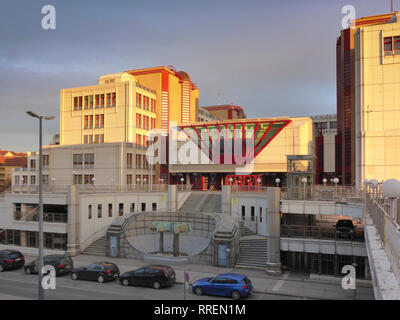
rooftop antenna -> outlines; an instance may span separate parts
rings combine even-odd
[[[394,2],[395,1],[391,0],[391,13],[394,13]]]
[[[221,105],[221,92],[218,92],[218,105]]]

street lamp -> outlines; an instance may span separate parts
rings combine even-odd
[[[279,186],[279,184],[281,180],[279,179],[281,178],[276,178],[275,181],[278,188]]]
[[[334,179],[333,177],[333,182],[335,183],[336,191],[337,194],[337,191],[339,180],[336,176]]]
[[[306,188],[307,178],[305,177],[304,176],[301,180],[301,181],[303,184],[304,197],[304,201],[306,198]]]
[[[43,180],[43,153],[42,138],[43,134],[42,125],[43,120],[53,120],[55,116],[41,116],[31,111],[25,112],[30,116],[39,120],[39,246],[38,269],[38,296],[39,300],[44,300],[44,290],[42,286],[42,281],[43,275],[42,271],[43,265]]]
[[[324,187],[325,188],[326,187],[327,179],[325,178],[321,181],[323,181]]]

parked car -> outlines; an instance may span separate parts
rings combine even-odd
[[[97,263],[91,264],[87,266],[78,268],[72,270],[71,275],[72,280],[83,280],[96,281],[100,283],[107,281],[112,281],[118,278],[120,274],[119,268],[116,264],[109,262],[101,262]]]
[[[130,271],[123,274],[119,277],[119,280],[122,285],[127,286],[131,285],[138,286],[149,286],[158,289],[164,287],[170,286],[174,284],[176,279],[175,271],[171,267],[167,266],[159,265],[150,265],[141,268],[137,270]]]
[[[0,250],[0,272],[2,272],[5,270],[15,269],[19,268],[23,266],[25,262],[24,257],[19,251],[11,250]]]
[[[192,290],[194,294],[200,295],[205,294],[210,295],[214,295],[230,297],[237,300],[243,297],[248,297],[253,290],[253,286],[250,280],[245,275],[230,273],[225,274],[221,274],[215,277],[211,277],[203,278],[194,282],[192,286]]]
[[[336,238],[339,239],[354,239],[355,229],[356,228],[353,224],[352,220],[348,219],[341,219],[339,220],[338,220],[335,226],[336,232]]]
[[[56,272],[56,276],[57,276],[69,273],[73,268],[73,262],[70,256],[66,255],[60,255],[57,254],[53,255],[48,255],[43,257],[43,266],[48,265],[50,265],[54,267]],[[25,263],[24,269],[25,267],[25,273],[30,274],[37,274],[38,272],[38,259],[35,260],[30,262],[26,264]]]

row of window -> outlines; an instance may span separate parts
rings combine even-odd
[[[74,99],[73,106],[75,111],[82,110],[83,108],[87,110],[93,108],[93,106],[96,108],[100,108],[104,107],[104,102],[106,97],[106,107],[114,107],[116,104],[116,93],[114,92],[115,93],[99,94],[94,95],[78,96],[74,97]],[[93,102],[95,102],[94,106]]]
[[[150,169],[150,164],[148,163],[146,155],[144,155],[136,154],[136,169]],[[127,167],[128,169],[133,168],[133,155],[132,153],[128,153],[127,156]]]
[[[102,218],[103,214],[103,205],[98,203],[97,208],[97,218]],[[118,208],[118,216],[123,216],[124,214],[124,209],[125,207],[124,203],[119,203]],[[111,203],[107,205],[107,209],[108,217],[113,217],[113,204]],[[93,216],[93,207],[92,205],[88,205],[88,219],[91,220]],[[135,203],[131,203],[130,206],[130,213],[134,213],[135,211]],[[142,202],[144,203],[141,203],[141,212],[146,211],[146,203]],[[152,211],[157,211],[157,203],[152,203]]]
[[[251,221],[255,221],[256,220],[255,213],[255,207],[253,206],[251,206],[251,212],[250,219]],[[242,220],[245,220],[246,214],[246,206],[241,206],[241,210]],[[259,222],[261,223],[263,220],[263,211],[262,207],[259,207]]]
[[[104,128],[104,114],[99,114],[94,116],[92,115],[88,115],[84,116],[84,129],[92,129],[93,127],[93,118],[95,119],[94,128]]]
[[[73,167],[76,168],[82,168],[83,166],[86,168],[93,168],[94,166],[94,153],[90,153],[86,154],[73,154]]]
[[[155,118],[151,118],[147,116],[136,113],[136,127],[138,128],[142,128],[146,130],[153,129],[156,127],[156,120]]]
[[[145,110],[150,110],[151,112],[155,112],[156,104],[154,99],[150,98],[139,93],[136,93],[136,105],[138,108],[142,108]]]
[[[100,144],[104,143],[104,134],[97,134],[93,135],[84,135],[84,144]]]
[[[400,36],[392,36],[388,37],[385,37],[384,40],[384,50],[385,54],[392,53],[393,53],[394,50],[394,53],[400,54]]]
[[[19,246],[23,245],[29,247],[33,247],[38,248],[38,232],[31,231],[9,230],[0,230],[0,243],[6,245],[15,245]],[[66,250],[67,246],[67,234],[49,233],[44,232],[44,248],[49,249]],[[26,231],[26,243],[21,243],[21,233]]]
[[[73,177],[73,181],[74,185],[83,185],[81,184],[89,185],[93,185],[95,180],[95,178],[93,174],[75,174]]]

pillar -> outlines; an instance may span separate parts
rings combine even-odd
[[[160,232],[159,247],[159,249],[160,253],[164,253],[164,232]]]
[[[78,193],[77,189],[75,185],[71,185],[68,189],[68,224],[67,231],[68,229],[67,240],[67,251],[71,256],[75,256],[80,254],[79,228],[79,206]]]
[[[27,231],[20,231],[20,246],[25,247],[29,246],[28,245],[27,240]]]
[[[179,235],[178,233],[174,233],[173,238],[173,254],[175,257],[179,256]]]
[[[222,213],[229,215],[231,215],[231,210],[232,192],[232,186],[230,185],[223,185],[222,188],[222,198],[221,196],[222,205],[221,203]]]
[[[267,244],[267,250],[266,273],[273,275],[281,275],[282,273],[281,269],[280,250],[280,188],[274,187],[267,187],[267,210],[266,214],[267,228],[267,235],[268,239]]]
[[[176,212],[177,210],[177,186],[175,185],[168,185],[168,210],[172,212]]]

